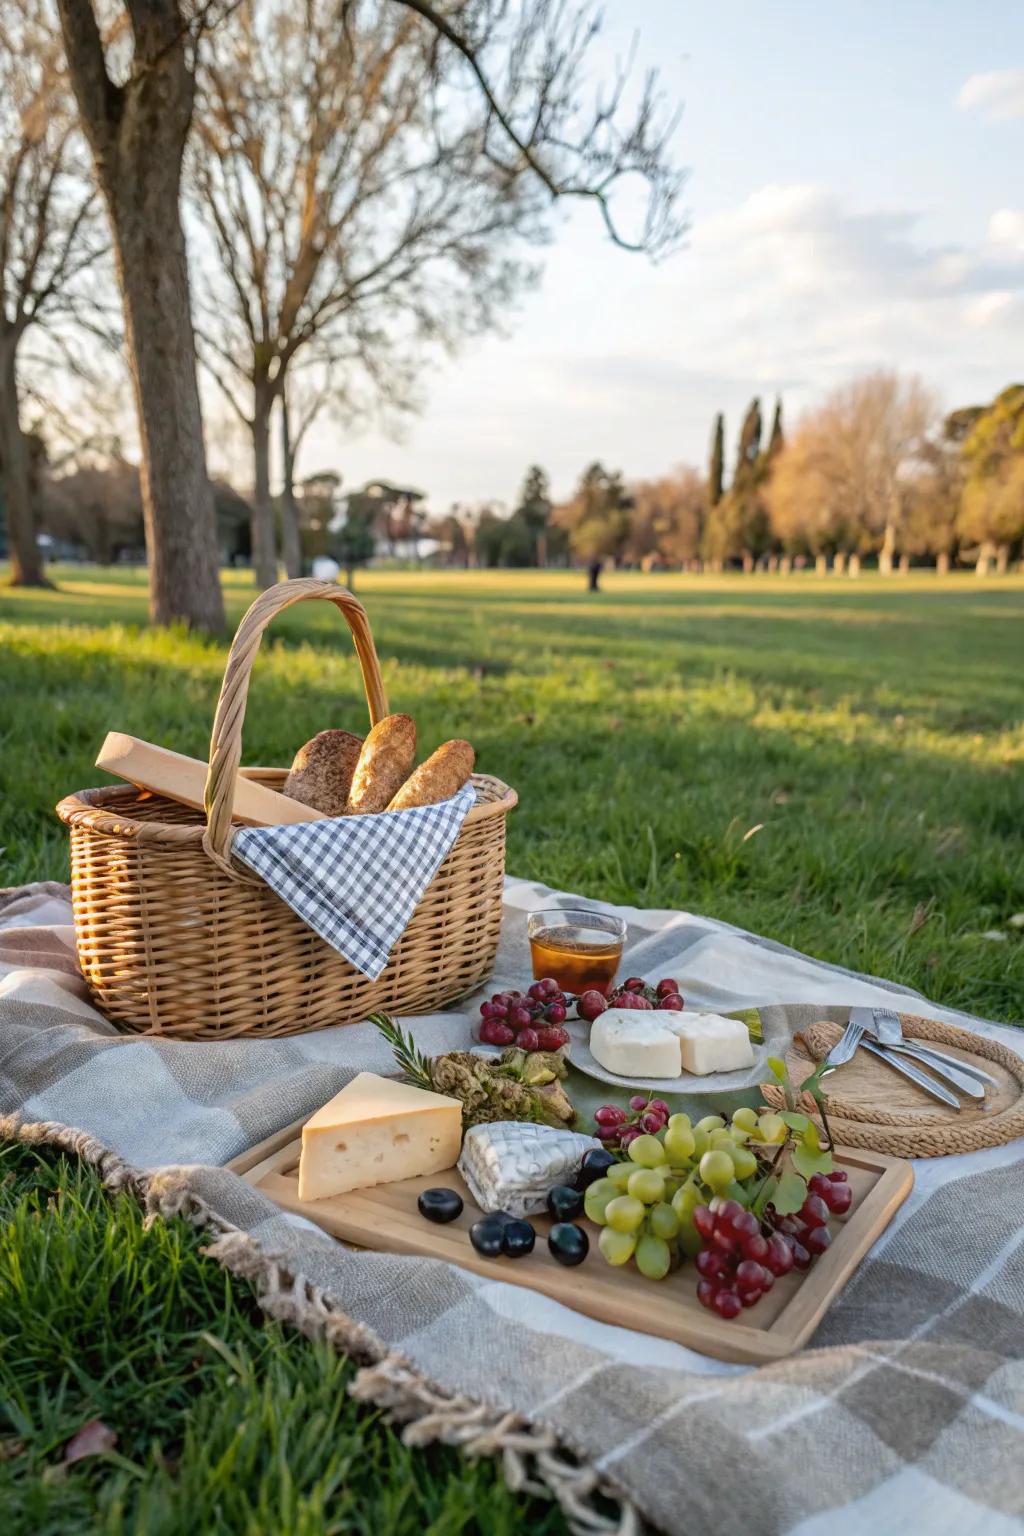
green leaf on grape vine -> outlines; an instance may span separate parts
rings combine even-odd
[[[769,1057],[767,1064],[779,1083],[785,1085],[788,1081],[788,1070],[784,1060],[777,1057]]]
[[[808,1128],[812,1123],[808,1116],[799,1112],[786,1110],[780,1112],[780,1117],[786,1125],[799,1134],[806,1134]]]
[[[791,1154],[791,1159],[793,1166],[807,1181],[816,1173],[823,1173],[827,1174],[833,1172],[833,1161],[831,1152],[811,1149],[802,1145],[794,1148]]]
[[[818,1151],[821,1147],[821,1141],[817,1125],[812,1120],[808,1119],[802,1135],[802,1142],[811,1151]]]
[[[780,1216],[792,1214],[800,1210],[807,1196],[807,1188],[805,1180],[798,1173],[786,1172],[779,1177],[772,1198],[772,1203]]]

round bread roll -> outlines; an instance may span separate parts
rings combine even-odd
[[[408,776],[415,760],[416,740],[416,724],[407,714],[388,715],[372,729],[363,743],[348,795],[345,814],[370,814],[385,810]]]
[[[342,729],[329,729],[320,732],[297,751],[283,788],[285,794],[321,812],[329,818],[343,815],[354,774],[363,744],[362,738]]]
[[[468,781],[474,767],[475,753],[469,742],[461,739],[454,739],[443,744],[409,776],[387,807],[391,811],[429,805],[450,798]]]

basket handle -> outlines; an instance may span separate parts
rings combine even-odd
[[[276,615],[296,602],[318,599],[332,602],[339,608],[352,633],[367,699],[371,725],[375,725],[388,714],[387,699],[367,614],[361,603],[347,590],[330,581],[302,578],[278,583],[258,596],[244,615],[232,641],[213,725],[204,801],[208,824],[203,842],[207,852],[222,869],[237,876],[229,855],[236,776],[241,762],[241,739],[251,670],[265,629]]]

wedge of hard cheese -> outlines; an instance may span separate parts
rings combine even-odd
[[[449,1169],[455,1165],[461,1149],[462,1104],[457,1100],[371,1073],[361,1073],[303,1125],[298,1190],[299,1200],[315,1200],[371,1186]]]
[[[96,760],[98,767],[139,787],[200,810],[204,808],[204,793],[208,769],[207,764],[120,732],[109,732]],[[273,826],[323,819],[323,813],[245,777],[243,772],[236,777],[233,820],[251,826]]]

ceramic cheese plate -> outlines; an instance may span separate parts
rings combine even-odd
[[[444,1260],[491,1279],[529,1288],[599,1321],[665,1338],[726,1361],[759,1364],[781,1359],[804,1346],[861,1261],[906,1198],[914,1181],[909,1163],[869,1151],[836,1148],[836,1165],[846,1170],[855,1201],[849,1217],[832,1219],[833,1243],[806,1274],[784,1274],[760,1303],[734,1320],[724,1320],[697,1303],[694,1266],[689,1262],[657,1283],[646,1279],[633,1267],[612,1268],[596,1248],[600,1229],[581,1217],[590,1240],[590,1253],[580,1266],[566,1269],[551,1256],[546,1241],[550,1218],[531,1216],[538,1237],[533,1252],[522,1258],[485,1258],[472,1247],[468,1230],[481,1213],[456,1168],[306,1202],[297,1197],[301,1121],[238,1158],[228,1166],[284,1210],[301,1215],[346,1243],[378,1251]],[[458,1191],[465,1205],[459,1218],[443,1226],[426,1221],[416,1208],[419,1194],[438,1185]]]
[[[751,1034],[753,1063],[737,1070],[699,1075],[685,1071],[674,1077],[650,1078],[620,1075],[608,1070],[593,1057],[589,1043],[592,1024],[578,1018],[571,1018],[564,1025],[570,1036],[568,1055],[573,1067],[592,1078],[617,1087],[665,1095],[731,1093],[758,1086],[770,1075],[766,1068],[768,1048]],[[759,1030],[757,1010],[750,1009],[727,1013],[724,1017],[736,1019]]]

